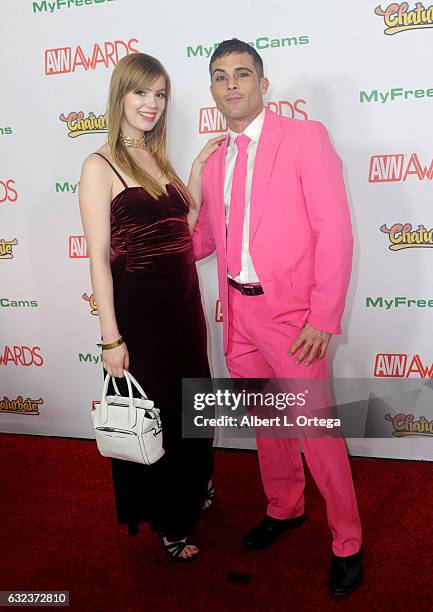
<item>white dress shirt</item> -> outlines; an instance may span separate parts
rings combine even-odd
[[[233,280],[241,284],[258,283],[259,281],[252,262],[249,250],[250,202],[252,178],[258,143],[262,130],[265,117],[265,108],[261,113],[251,122],[243,132],[250,140],[247,150],[248,156],[245,195],[245,203],[243,233],[241,257],[241,271]],[[226,157],[224,189],[226,228],[228,227],[233,173],[237,156],[237,146],[234,141],[239,134],[229,130],[230,138],[227,148]]]

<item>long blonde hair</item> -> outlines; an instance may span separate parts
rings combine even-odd
[[[121,124],[124,114],[124,97],[129,92],[147,88],[160,76],[164,76],[166,83],[166,106],[160,118],[152,131],[146,132],[145,137],[146,148],[151,154],[157,166],[161,172],[176,188],[188,205],[192,204],[192,199],[187,189],[175,171],[168,158],[166,147],[167,111],[171,90],[170,79],[167,72],[163,66],[155,57],[142,53],[134,53],[122,58],[115,67],[111,77],[108,108],[108,142],[113,160],[123,172],[141,186],[155,199],[164,194],[164,190],[158,181],[147,172],[138,166],[129,154],[127,148],[121,143]]]

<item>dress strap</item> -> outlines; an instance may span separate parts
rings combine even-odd
[[[93,153],[97,155],[98,155],[104,159],[109,165],[117,176],[125,188],[129,188],[127,184],[120,174],[116,169],[112,163],[103,155],[97,152]]]

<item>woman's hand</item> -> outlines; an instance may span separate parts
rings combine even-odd
[[[188,189],[192,198],[192,202],[188,215],[188,222],[190,233],[192,234],[199,214],[202,201],[201,186],[201,179],[202,171],[207,160],[219,147],[226,137],[226,135],[222,135],[217,137],[210,139],[202,149],[194,161],[192,165],[191,171],[188,183]]]
[[[192,173],[196,173],[200,174],[205,164],[208,159],[220,146],[227,136],[225,134],[210,139],[205,145],[195,159],[192,166]]]
[[[125,343],[115,348],[106,350],[103,351],[102,356],[103,365],[106,371],[112,376],[119,378],[124,377],[124,370],[129,370],[129,354]]]

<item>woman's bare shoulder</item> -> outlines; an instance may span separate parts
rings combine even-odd
[[[111,161],[111,157],[110,152],[108,145],[104,145],[96,151],[90,154],[84,159],[83,166],[83,171],[88,172],[95,173],[100,176],[106,176],[110,175],[110,166],[108,165],[106,160]],[[107,159],[102,159],[101,155],[105,158]]]

